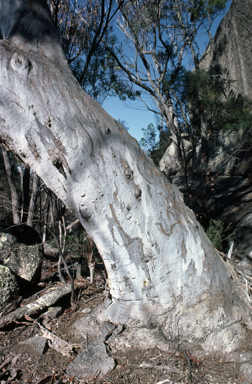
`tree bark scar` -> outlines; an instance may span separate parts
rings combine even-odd
[[[38,161],[40,163],[42,158],[39,152],[36,144],[32,137],[31,133],[29,132],[25,135],[26,141],[27,139],[28,146],[34,157],[36,161]]]
[[[86,221],[88,221],[91,217],[92,216],[90,212],[87,207],[80,207],[79,210],[79,212],[82,218]]]
[[[35,115],[36,122],[39,128],[39,132],[37,132],[40,137],[42,142],[46,149],[52,164],[54,165],[59,172],[63,175],[66,180],[67,176],[65,170],[66,169],[71,175],[71,170],[64,155],[64,154],[68,154],[64,146],[61,141],[55,137],[51,131],[48,126],[48,116],[47,121],[43,125]],[[52,124],[50,117],[50,124]]]
[[[55,166],[58,171],[63,175],[66,180],[67,178],[67,176],[65,172],[63,167],[63,163],[61,158],[61,154],[54,152],[54,150],[48,149],[47,151],[53,166]]]
[[[11,62],[11,66],[15,72],[16,71],[19,75],[25,75],[25,73],[28,77],[30,71],[32,67],[32,65],[29,59],[22,54],[17,52],[15,52],[12,57]]]

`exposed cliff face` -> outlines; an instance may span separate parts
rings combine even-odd
[[[252,26],[252,0],[233,0],[229,10],[222,20],[217,30],[215,35],[211,40],[208,47],[206,56],[200,65],[201,69],[209,70],[217,75],[222,76],[229,81],[229,91],[237,95],[247,96],[252,99],[252,36],[251,32]],[[216,172],[226,175],[241,175],[251,170],[252,165],[251,150],[249,152],[247,147],[251,147],[250,140],[244,133],[225,134],[221,133],[213,140],[211,135],[207,135],[206,139],[202,145],[198,145],[192,169],[196,171],[202,168],[210,172]],[[178,174],[181,170],[177,169],[171,173],[171,164],[173,164],[172,149],[173,143],[167,150],[160,162],[159,166],[162,172],[166,174]],[[204,163],[201,162],[204,157]]]
[[[233,81],[230,87],[230,92],[231,90],[238,94],[246,95],[252,99],[252,37],[251,33],[252,21],[252,0],[233,0],[229,11],[222,20],[217,30],[208,47],[209,51],[206,57],[201,64],[201,68],[207,70],[214,69],[219,73],[228,77],[228,79]]]
[[[221,132],[212,134],[208,133],[197,147],[195,157],[188,175],[191,197],[186,189],[185,176],[178,170],[176,176],[171,178],[172,183],[184,193],[186,203],[193,208],[196,214],[203,213],[205,218],[212,218],[221,220],[227,229],[231,227],[237,231],[230,240],[234,241],[234,255],[239,258],[247,257],[252,261],[252,239],[251,235],[252,225],[252,195],[251,191],[252,159],[251,134],[242,131],[229,133]],[[230,10],[223,19],[208,47],[208,54],[200,65],[201,69],[210,70],[231,80],[229,91],[238,94],[252,98],[252,0],[233,0]],[[169,173],[174,144],[172,143],[168,148],[159,165],[161,171],[167,175],[174,174]],[[197,178],[195,173],[190,174],[190,170],[203,172],[199,174],[214,173],[213,177]],[[185,146],[189,155],[191,149],[188,141]],[[192,195],[195,200],[191,200]]]

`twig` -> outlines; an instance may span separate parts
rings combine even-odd
[[[234,244],[234,243],[233,241],[230,247],[227,255],[227,259],[230,260],[232,255]]]
[[[15,356],[13,356],[15,357],[11,356],[4,361],[0,366],[0,370],[5,367],[5,366],[11,362],[13,364],[15,364],[18,359],[21,355],[21,354]]]
[[[0,366],[0,370],[3,368],[12,361],[13,357],[11,356],[5,360]]]
[[[44,327],[39,323],[35,320],[29,317],[30,316],[24,316],[27,320],[31,321],[38,326],[42,334],[42,337],[46,338],[50,347],[63,355],[69,357],[69,359],[72,355],[74,346],[70,344],[61,338],[55,335]]]
[[[189,371],[188,376],[188,380],[190,380],[191,376],[191,362],[189,356],[188,356],[186,351],[184,349],[184,354],[188,363]]]
[[[170,373],[183,373],[178,368],[174,367],[170,367],[166,365],[156,365],[145,363],[143,363],[139,365],[135,364],[128,364],[128,366],[130,366],[140,368],[148,368],[160,370],[165,370],[169,372]]]
[[[66,230],[70,230],[72,228],[77,224],[79,223],[79,219],[77,219],[77,220],[73,222],[66,227]]]
[[[157,382],[156,384],[162,384],[166,383],[171,384],[178,384],[180,383],[170,381],[169,379],[165,379],[165,380]],[[181,383],[179,384],[183,384],[185,383]]]
[[[246,288],[247,297],[249,302],[251,302],[250,296],[249,295],[248,286],[248,282],[245,277],[244,277]]]

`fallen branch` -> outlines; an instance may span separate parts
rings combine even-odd
[[[170,379],[165,379],[165,380],[157,382],[157,384],[165,384],[163,383],[172,384],[180,384],[176,382],[176,383],[169,380]],[[184,383],[179,383],[182,384]]]
[[[12,312],[7,315],[0,318],[0,329],[6,327],[6,326],[16,322],[16,321],[21,320],[26,316],[24,315],[31,316],[38,315],[57,302],[61,298],[70,293],[71,293],[71,285],[66,285],[68,286],[63,286],[59,288],[53,288],[47,293],[39,298],[35,301],[17,309],[13,312]]]
[[[156,365],[145,363],[143,363],[139,365],[133,364],[128,364],[128,366],[139,368],[148,368],[160,370],[165,370],[170,373],[182,373],[182,371],[175,367],[171,367],[167,365]]]
[[[66,356],[71,359],[73,352],[73,350],[74,346],[70,344],[61,338],[55,335],[40,324],[36,321],[35,322],[39,327],[42,334],[42,337],[46,338],[48,341],[48,345],[53,349],[65,356]]]
[[[66,230],[68,230],[72,229],[75,225],[79,223],[79,219],[77,219],[77,220],[73,222],[66,227]]]
[[[232,255],[234,244],[234,243],[233,241],[230,247],[227,255],[227,259],[230,260]]]

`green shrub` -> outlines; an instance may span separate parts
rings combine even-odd
[[[225,225],[223,221],[219,219],[215,220],[211,218],[208,228],[206,229],[206,233],[208,237],[215,247],[215,248],[219,250],[223,250],[223,242],[229,238],[235,235],[236,231],[236,229],[230,231],[230,225],[228,225],[225,229]]]
[[[206,231],[207,236],[216,248],[219,249],[221,248],[224,237],[223,230],[224,232],[224,223],[220,220],[219,219],[215,220],[211,219],[210,222],[210,223]]]

